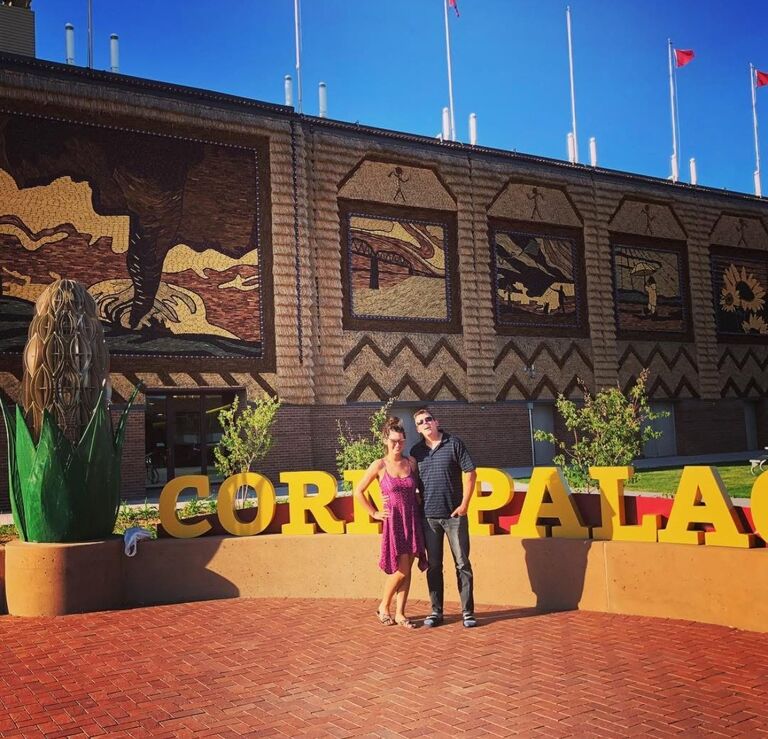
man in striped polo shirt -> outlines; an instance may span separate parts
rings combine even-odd
[[[470,548],[467,511],[476,481],[475,466],[462,440],[442,430],[433,414],[426,408],[421,408],[414,413],[414,421],[422,439],[409,451],[417,462],[424,507],[424,532],[428,561],[427,578],[433,612],[424,619],[424,627],[437,627],[443,622],[444,583],[443,574],[443,548],[446,535],[455,562],[464,627],[473,627],[477,625],[474,613],[473,574],[469,558]]]

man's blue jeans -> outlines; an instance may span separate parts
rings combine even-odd
[[[423,528],[428,561],[427,579],[433,614],[443,615],[444,592],[443,559],[444,538],[446,534],[456,567],[458,588],[462,607],[462,614],[474,614],[473,583],[473,573],[469,559],[470,545],[467,516],[450,518],[425,518]]]

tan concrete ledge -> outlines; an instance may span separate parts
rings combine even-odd
[[[118,608],[122,606],[122,539],[117,537],[106,541],[63,544],[8,542],[5,547],[5,591],[8,613],[17,616],[51,616]]]
[[[5,596],[5,547],[0,545],[0,614],[3,614],[7,613],[7,608]]]
[[[377,601],[385,576],[378,568],[379,537],[323,534],[314,536],[263,535],[251,537],[207,537],[186,540],[170,539],[140,542],[136,557],[124,557],[120,541],[67,545],[34,545],[11,542],[6,548],[6,582],[9,612],[15,615],[51,615],[79,611],[237,597],[355,598]],[[476,602],[484,604],[537,607],[544,611],[576,609],[692,620],[763,632],[768,631],[768,549],[742,549],[669,544],[555,539],[524,539],[501,535],[472,538]],[[445,551],[446,599],[459,600],[449,551]],[[427,600],[426,580],[415,568],[411,598]]]

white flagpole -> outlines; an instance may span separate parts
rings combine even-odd
[[[570,81],[573,142],[574,152],[574,162],[579,163],[577,132],[576,121],[575,93],[574,72],[571,22],[571,11],[570,6],[566,6],[566,12],[569,59]]]
[[[754,66],[750,63],[750,80],[752,107],[754,135],[756,166],[754,174],[754,181],[755,195],[761,198],[761,183],[760,160],[759,150],[758,123],[756,109],[756,78]]]
[[[93,13],[92,0],[88,0],[87,9],[87,21],[88,27],[87,31],[88,39],[88,66],[91,70],[94,64],[93,53]]]
[[[676,101],[673,66],[673,49],[671,39],[668,39],[669,75],[670,97],[672,132],[672,146],[671,169],[672,169],[671,178],[673,182],[677,182],[679,169],[678,168],[677,126],[676,125]]]
[[[297,111],[302,114],[302,93],[301,70],[301,63],[300,59],[301,53],[300,13],[300,0],[294,0],[295,49],[296,55],[297,98]]]
[[[448,81],[449,99],[450,129],[450,137],[452,141],[456,141],[456,134],[454,108],[451,59],[450,42],[449,22],[448,15],[448,0],[443,0],[446,44]]]

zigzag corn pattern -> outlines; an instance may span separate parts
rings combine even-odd
[[[768,347],[762,346],[742,346],[730,345],[722,348],[717,364],[721,397],[761,397],[768,393],[768,379],[765,374],[768,367]]]
[[[619,368],[619,383],[624,393],[633,385],[641,371],[646,368],[650,369],[648,392],[651,398],[699,398],[697,362],[694,358],[695,347],[682,344],[676,348],[665,348],[660,344],[625,344],[618,362]]]
[[[347,402],[377,401],[396,396],[404,400],[432,401],[437,400],[467,400],[466,363],[457,347],[444,337],[418,335],[397,339],[393,336],[394,346],[386,347],[388,337],[382,337],[378,343],[370,335],[353,334],[347,340],[354,343],[345,354],[343,362]],[[461,340],[454,340],[457,345]]]
[[[582,344],[574,340],[552,340],[535,344],[531,341],[520,339],[506,341],[502,339],[502,344],[494,362],[497,386],[496,400],[528,399],[554,399],[561,393],[568,397],[577,394],[580,381],[591,387],[594,383],[593,365],[587,343]],[[526,367],[533,367],[535,372],[532,377],[524,371]]]

